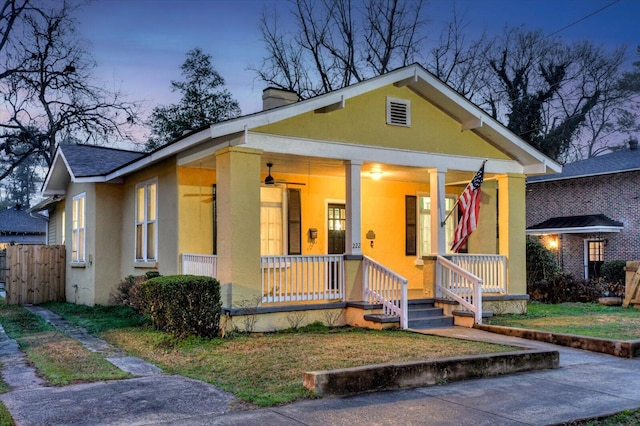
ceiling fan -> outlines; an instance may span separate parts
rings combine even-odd
[[[306,183],[298,182],[292,182],[281,180],[276,180],[271,174],[271,168],[273,167],[273,163],[270,162],[266,163],[266,164],[268,168],[268,174],[264,181],[264,184],[267,185],[283,184],[288,185],[299,185],[303,186],[307,184]]]

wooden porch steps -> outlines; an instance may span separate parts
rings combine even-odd
[[[408,302],[408,328],[413,329],[423,329],[443,327],[449,327],[454,325],[454,317],[444,315],[442,308],[435,307],[435,299],[410,299]]]

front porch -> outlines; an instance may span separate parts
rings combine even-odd
[[[420,309],[417,304],[425,301],[440,310],[440,316],[451,317],[455,314],[461,318],[456,324],[471,326],[475,323],[481,323],[483,314],[483,298],[489,295],[499,298],[506,294],[506,257],[498,255],[480,255],[461,254],[444,256],[428,256],[423,259],[425,266],[422,287],[409,289],[408,280],[367,256],[339,255],[313,256],[262,256],[260,269],[262,278],[260,296],[254,300],[234,306],[227,306],[225,311],[230,318],[245,315],[271,317],[268,323],[274,324],[280,315],[280,328],[287,328],[282,317],[292,326],[291,316],[298,311],[296,323],[318,321],[340,325],[346,324],[378,328],[397,326],[404,328],[425,328],[429,327],[415,311]],[[216,276],[219,261],[216,255],[182,254],[181,273],[186,274]],[[435,322],[436,326],[448,323]]]

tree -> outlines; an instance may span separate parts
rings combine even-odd
[[[15,168],[13,173],[5,178],[0,185],[0,193],[4,194],[4,199],[0,201],[0,205],[7,206],[21,205],[27,208],[31,206],[31,201],[33,194],[37,192],[39,185],[42,181],[36,170],[37,165],[35,158],[29,157],[25,161]]]
[[[435,42],[430,42],[426,36],[426,10],[421,0],[396,1],[392,0],[359,1],[355,0],[290,0],[291,10],[295,18],[295,33],[283,33],[276,17],[270,18],[264,12],[261,23],[262,36],[268,53],[256,75],[267,84],[296,92],[302,100],[385,73],[394,68],[407,65],[418,60],[435,75],[542,152],[561,162],[581,156],[593,156],[620,142],[616,141],[638,112],[625,108],[634,92],[624,89],[635,85],[632,73],[621,81],[625,59],[625,48],[609,50],[589,42],[565,43],[558,37],[550,37],[539,30],[506,27],[502,34],[489,39],[484,33],[471,40],[466,33],[465,15],[454,8],[451,22],[447,24]]]
[[[486,54],[487,68],[493,72],[490,77],[501,90],[484,91],[478,103],[489,105],[494,117],[500,119],[499,111],[503,111],[507,127],[546,155],[561,162],[584,155],[591,156],[602,151],[594,149],[605,141],[601,138],[612,129],[611,124],[620,113],[620,108],[629,101],[631,92],[622,89],[617,82],[621,75],[625,57],[625,50],[620,48],[609,51],[588,41],[567,44],[558,38],[551,38],[539,31],[532,31],[521,28],[507,29]]]
[[[241,112],[238,103],[227,90],[221,88],[224,84],[224,80],[214,69],[211,63],[211,56],[205,53],[198,47],[187,52],[185,61],[181,66],[184,81],[171,81],[172,91],[181,92],[181,98],[179,103],[166,106],[159,106],[154,108],[149,123],[152,133],[146,146],[147,150],[153,150],[181,136],[185,131],[194,130],[228,119],[238,116]]]
[[[423,31],[425,24],[423,18],[424,0],[372,0],[361,2],[349,0],[292,0],[290,4],[297,29],[294,34],[281,33],[276,12],[272,17],[263,12],[260,27],[267,54],[260,67],[254,69],[260,78],[269,85],[295,92],[302,100],[337,89],[415,62],[422,42],[425,37]]]
[[[0,93],[3,99],[4,109],[0,125],[0,181],[29,159],[46,168],[51,165],[57,144],[66,138],[77,138],[86,143],[98,144],[112,142],[116,139],[132,139],[125,129],[136,121],[138,104],[126,101],[121,93],[110,91],[93,83],[93,71],[96,65],[89,53],[84,49],[75,29],[76,24],[73,15],[75,7],[66,0],[51,8],[45,1],[36,5],[28,0],[5,0],[0,19],[0,36],[3,61],[0,65]]]

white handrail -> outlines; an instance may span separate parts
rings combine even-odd
[[[363,300],[368,303],[378,303],[382,304],[384,313],[388,315],[395,315],[400,317],[401,328],[405,329],[408,328],[408,295],[407,286],[408,280],[367,256],[363,256]]]
[[[450,254],[443,256],[452,262],[483,280],[483,293],[507,293],[506,278],[507,269],[506,266],[506,257],[502,255],[488,254]]]
[[[344,264],[342,255],[328,255],[306,256],[296,255],[292,256],[261,256],[262,282],[262,303],[292,302],[323,300],[342,300],[344,296]]]
[[[444,295],[452,298],[474,313],[475,323],[482,324],[482,279],[452,262],[440,255],[437,255],[436,268],[436,289],[444,293]]]

